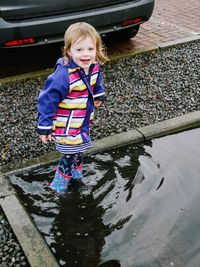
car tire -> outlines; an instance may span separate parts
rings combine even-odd
[[[136,26],[122,30],[110,33],[109,33],[107,37],[110,39],[119,40],[127,40],[133,38],[138,33],[140,26],[141,25],[138,25]]]

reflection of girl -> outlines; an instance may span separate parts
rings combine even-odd
[[[43,143],[48,143],[53,137],[56,141],[56,147],[58,151],[64,154],[61,159],[57,168],[54,179],[50,185],[51,188],[57,191],[66,190],[69,182],[71,178],[80,180],[82,177],[82,155],[83,151],[91,147],[91,141],[89,131],[92,124],[94,108],[98,108],[105,99],[105,93],[99,63],[104,63],[107,59],[103,50],[101,38],[95,29],[90,25],[84,22],[80,22],[71,25],[67,30],[64,37],[64,57],[58,60],[54,73],[49,76],[42,91],[39,96],[38,101],[38,132]]]
[[[107,261],[99,265],[99,267],[120,267],[121,266],[120,263],[116,260],[111,260]]]

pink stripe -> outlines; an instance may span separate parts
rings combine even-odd
[[[78,72],[76,72],[69,75],[69,82],[72,83],[81,78],[80,77],[80,76]]]
[[[63,135],[64,133],[65,128],[56,128],[55,133],[55,134],[59,135]]]
[[[56,169],[59,174],[62,175],[63,178],[67,179],[71,179],[71,176],[65,174],[61,172],[58,168],[58,166]]]
[[[80,132],[80,128],[76,129],[70,128],[68,132],[68,135],[71,136],[75,136],[79,134]],[[64,134],[65,128],[56,128],[54,135],[61,135],[66,136],[65,132]]]
[[[73,117],[85,117],[87,112],[87,110],[85,109],[81,110],[74,110],[73,113]],[[57,114],[58,115],[53,118],[55,119],[60,116],[67,116],[65,117],[69,116],[71,110],[63,109],[59,109],[57,113]]]
[[[80,76],[78,72],[76,71],[75,73],[71,73],[69,76],[69,82],[72,83],[81,78],[80,77]],[[93,69],[92,74],[97,73],[99,70],[99,65],[97,64],[96,63]]]
[[[71,111],[66,109],[63,109],[59,108],[57,112],[57,116],[61,115],[62,116],[69,116],[69,115]]]
[[[83,97],[88,97],[88,90],[87,89],[83,91],[71,91],[68,95],[68,97],[74,97],[72,98]]]
[[[85,117],[87,112],[87,110],[85,109],[83,110],[74,110],[73,117]]]
[[[93,69],[92,74],[94,74],[94,73],[99,71],[99,66],[100,65],[96,64]]]
[[[82,170],[83,169],[83,165],[78,165],[80,166],[73,166],[73,168],[78,170],[78,169]]]
[[[80,132],[80,128],[76,129],[71,129],[70,127],[68,134],[68,135],[73,136],[75,136],[79,134]]]

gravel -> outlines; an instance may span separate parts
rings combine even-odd
[[[199,75],[200,63],[200,42],[194,42],[159,51],[152,51],[146,54],[141,54],[112,61],[102,68],[104,77],[104,81],[108,96],[106,102],[96,113],[95,123],[92,131],[92,135],[94,140],[118,133],[124,132],[135,128],[151,124],[195,111],[199,109],[200,103],[200,79]],[[38,94],[44,83],[44,79],[40,78],[1,85],[0,90],[1,103],[0,104],[0,122],[1,126],[0,139],[0,165],[33,158],[51,151],[55,150],[54,144],[46,146],[39,141],[36,131],[36,103]],[[0,266],[28,266],[24,256],[1,209],[0,210]]]
[[[2,209],[0,209],[0,266],[3,267],[26,267],[30,266],[27,261],[26,258],[23,253],[20,246],[16,240],[16,239],[8,222],[3,213]]]
[[[104,77],[104,81],[108,96],[106,102],[96,113],[94,126],[91,133],[94,140],[125,131],[154,123],[190,112],[198,110],[200,102],[200,81],[199,77],[200,61],[200,42],[192,42],[194,43],[185,44],[159,51],[152,51],[146,54],[141,54],[131,57],[124,58],[110,62],[102,68]],[[0,141],[0,164],[4,165],[8,163],[36,157],[47,152],[55,150],[54,144],[46,146],[41,143],[36,132],[36,118],[37,114],[36,107],[37,96],[44,83],[44,79],[36,79],[1,85],[0,92],[1,101],[0,108],[0,122],[1,126]]]

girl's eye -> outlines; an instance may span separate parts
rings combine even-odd
[[[89,48],[89,51],[94,51],[94,48],[90,47],[92,48]]]
[[[81,50],[81,48],[77,48],[77,51],[80,52]]]

